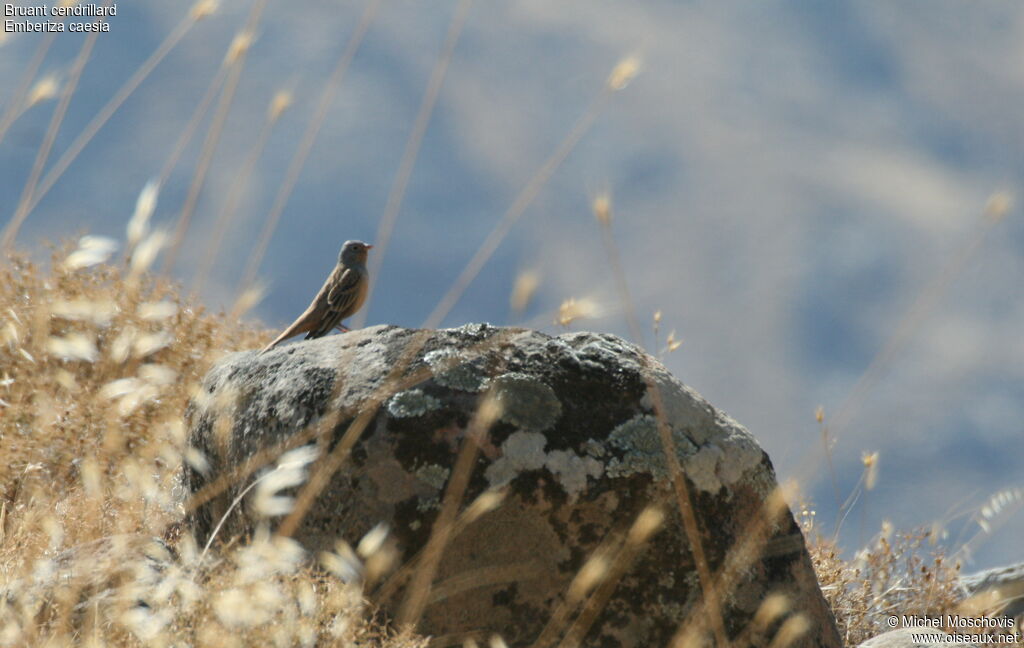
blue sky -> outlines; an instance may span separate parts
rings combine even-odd
[[[444,322],[509,322],[508,296],[518,272],[530,267],[542,275],[537,297],[523,319],[555,333],[551,313],[568,297],[596,299],[605,315],[573,326],[629,335],[589,203],[603,189],[613,196],[615,237],[645,331],[655,310],[663,311],[662,337],[673,328],[685,343],[664,361],[675,374],[750,429],[770,454],[781,478],[799,478],[829,529],[837,510],[813,412],[835,413],[925,287],[980,231],[985,202],[997,190],[1018,194],[1024,165],[1024,67],[1024,8],[1009,2],[635,2],[518,0],[474,3],[440,93],[366,317],[368,322],[419,326],[517,195],[595,98],[613,65],[629,54],[642,57],[642,73],[609,102]],[[1024,428],[1024,223],[1013,207],[913,329],[838,433],[833,458],[843,498],[860,476],[862,452],[880,453],[879,484],[845,522],[842,545],[852,551],[887,518],[899,528],[927,525],[981,505],[998,490],[1024,487],[1020,457]],[[309,302],[348,237],[372,241],[420,102],[457,2],[384,1],[335,99],[259,271],[269,291],[253,315],[273,327],[284,325]],[[365,6],[364,2],[313,0],[301,3],[270,3],[258,28],[175,274],[188,287],[231,186],[246,183],[241,210],[200,297],[213,308],[228,305],[303,130]],[[141,186],[159,171],[249,10],[250,3],[230,0],[194,27],[126,102],[29,217],[18,239],[23,247],[85,231],[121,238]],[[100,36],[54,145],[59,154],[186,14],[179,2],[120,2],[109,33]],[[26,111],[0,142],[0,183],[6,196],[18,196],[56,103],[50,100]],[[3,108],[43,37],[11,34],[0,45],[0,101]],[[162,190],[154,221],[173,224],[185,197],[201,144],[194,140]],[[1016,515],[975,550],[972,569],[1018,560],[1022,515]],[[237,177],[275,91],[290,90],[295,102],[277,124],[251,178]],[[83,40],[68,33],[57,37],[39,72],[65,77]]]

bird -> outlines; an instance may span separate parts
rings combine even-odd
[[[367,296],[369,279],[366,267],[368,252],[373,246],[358,240],[348,240],[342,245],[337,264],[307,309],[273,341],[260,351],[260,354],[266,353],[287,339],[302,333],[307,333],[306,339],[315,339],[323,336],[336,327],[343,331],[350,330],[342,324],[342,320],[356,313],[363,304]]]

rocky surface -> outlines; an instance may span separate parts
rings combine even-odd
[[[496,488],[506,494],[500,507],[458,528],[443,550],[418,630],[435,637],[434,645],[461,645],[462,639],[500,633],[510,645],[553,644],[568,633],[589,646],[665,646],[685,621],[704,634],[715,628],[703,599],[694,548],[687,539],[658,429],[658,414],[664,415],[689,490],[702,549],[711,574],[726,573],[718,583],[723,631],[731,637],[767,645],[780,627],[797,628],[791,646],[840,646],[838,632],[818,586],[799,530],[787,508],[766,516],[764,506],[777,484],[769,458],[745,429],[706,402],[636,347],[608,334],[570,333],[554,337],[533,331],[470,325],[454,330],[418,331],[382,326],[282,347],[263,355],[249,352],[228,355],[208,375],[190,411],[191,443],[201,453],[187,476],[191,492],[218,494],[194,511],[191,521],[202,543],[217,527],[220,540],[251,532],[256,525],[276,520],[316,556],[342,538],[353,544],[378,523],[386,522],[403,561],[417,557],[430,537],[467,430],[484,397],[496,400],[500,413],[481,441],[462,504]],[[308,443],[311,475],[330,465],[330,478],[298,526],[257,500],[283,448]],[[663,526],[642,541],[628,530],[651,505],[664,514]],[[599,547],[606,560],[591,589],[569,584]],[[408,581],[394,581],[374,593],[385,611],[400,610]],[[784,611],[761,626],[751,621],[769,593],[785,596]],[[367,423],[348,453],[343,437],[361,415]],[[734,549],[752,538],[760,540],[741,556]],[[303,497],[301,485],[273,494]],[[226,492],[214,487],[235,470]]]
[[[1011,618],[1024,618],[1024,563],[1018,563],[961,576],[960,581],[973,606],[987,613],[994,611]]]

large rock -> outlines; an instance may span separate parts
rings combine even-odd
[[[260,520],[252,504],[231,505],[284,447],[311,440],[321,449],[319,466],[344,458],[297,527],[284,527],[314,553],[333,548],[338,537],[354,543],[378,523],[387,522],[402,557],[420,566],[467,430],[485,394],[493,396],[501,409],[473,464],[462,503],[467,504],[490,489],[506,489],[500,507],[457,529],[443,549],[417,630],[435,637],[434,645],[459,645],[464,638],[501,634],[510,645],[553,644],[566,633],[588,646],[667,646],[682,623],[705,636],[723,632],[731,639],[767,645],[781,628],[789,645],[840,646],[833,617],[818,587],[800,532],[787,508],[766,506],[778,486],[768,457],[744,428],[704,401],[636,347],[608,334],[571,333],[553,337],[533,331],[473,325],[451,330],[418,331],[382,326],[283,347],[263,355],[249,352],[228,355],[208,375],[191,411],[191,443],[205,455],[208,467],[188,474],[189,487],[203,496],[191,522],[203,539],[220,524],[219,539],[249,532]],[[666,458],[658,428],[658,415],[665,417],[683,470],[700,547],[691,547]],[[386,611],[400,610],[409,580],[394,579],[373,593]],[[657,533],[635,526],[640,513],[652,505],[665,515]],[[360,413],[371,417],[349,453],[340,442]],[[605,569],[590,569],[570,588],[574,578],[599,547]],[[715,583],[717,605],[701,592],[709,573]],[[216,486],[233,469],[238,474],[223,493]]]

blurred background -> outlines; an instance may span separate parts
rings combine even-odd
[[[842,521],[839,544],[851,554],[890,520],[897,529],[931,526],[970,571],[1022,559],[1024,476],[1024,220],[1012,201],[1024,169],[1024,7],[1011,2],[839,3],[519,0],[494,2],[392,0],[204,3],[195,6],[147,0],[118,3],[109,30],[90,43],[82,34],[0,34],[0,183],[6,227],[23,218],[16,244],[45,258],[43,243],[93,234],[121,240],[144,184],[162,178],[151,226],[182,233],[169,272],[210,309],[229,309],[251,278],[265,286],[265,297],[248,316],[282,328],[305,307],[333,266],[345,238],[377,243],[373,298],[355,323],[421,326],[500,222],[509,231],[440,324],[524,324],[558,334],[558,307],[572,297],[581,316],[567,327],[610,332],[634,339],[613,266],[617,253],[645,346],[690,386],[750,429],[771,456],[781,480],[796,479],[827,535]],[[536,278],[536,291],[522,312],[509,306],[514,284],[524,275]],[[610,196],[610,254],[592,203]],[[393,216],[393,236],[379,228],[385,212]]]

